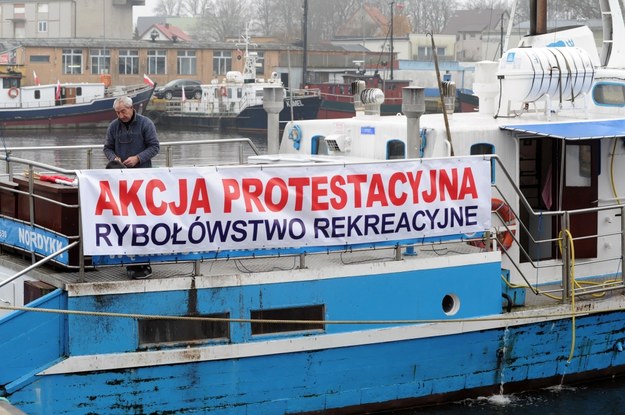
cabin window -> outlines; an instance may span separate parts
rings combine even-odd
[[[324,330],[326,325],[322,322],[325,320],[325,307],[321,305],[287,308],[251,311],[251,320],[261,319],[264,320],[281,320],[282,322],[272,323],[274,322],[255,322],[251,323],[252,335],[257,335],[274,333],[295,332],[319,330]],[[289,320],[298,320],[303,322],[291,323],[287,322]],[[312,321],[308,323],[302,321]]]
[[[592,151],[591,145],[566,145],[566,173],[565,175],[567,187],[589,187],[591,184],[591,179]]]
[[[34,98],[37,100],[41,99],[41,91],[39,90],[35,90],[34,93]]]
[[[82,49],[62,49],[63,73],[66,74],[82,74]]]
[[[495,145],[488,143],[479,143],[471,146],[470,151],[470,155],[482,155],[495,154]],[[495,159],[490,159],[491,167],[491,183],[494,184],[495,182]]]
[[[214,50],[213,53],[213,71],[218,75],[225,75],[229,71],[231,71],[232,65],[232,52],[227,50]]]
[[[108,74],[110,71],[110,49],[90,49],[91,65],[91,74]]]
[[[177,73],[180,75],[194,75],[197,73],[196,68],[196,55],[195,51],[191,50],[182,50],[177,52]]]
[[[198,320],[166,319],[140,319],[138,322],[139,345],[143,346],[167,343],[180,343],[197,342],[221,339],[228,340],[230,336],[228,321]],[[200,316],[201,317],[225,319],[229,319],[229,313],[218,313]]]
[[[166,74],[166,50],[147,50],[148,66],[148,74]]]
[[[18,78],[2,78],[2,85],[3,89],[15,88],[19,88],[20,87],[20,83]]]
[[[614,83],[600,82],[593,88],[592,95],[596,104],[600,105],[621,107],[625,106],[625,84],[619,83]]]
[[[404,159],[406,155],[405,154],[405,143],[399,140],[391,140],[387,142],[387,153],[386,160],[399,159]]]

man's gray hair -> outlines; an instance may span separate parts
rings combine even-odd
[[[127,96],[122,96],[117,98],[116,98],[113,105],[113,109],[116,109],[119,105],[123,105],[124,107],[129,108],[133,106],[133,102],[131,97]]]

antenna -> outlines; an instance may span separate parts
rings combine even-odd
[[[237,43],[236,45],[237,47],[241,46],[245,46],[244,59],[245,59],[244,64],[243,79],[256,79],[256,69],[257,53],[249,53],[249,46],[253,46],[257,47],[258,44],[250,42],[251,38],[249,34],[249,24],[246,24],[245,33],[244,35],[241,35],[242,43]]]

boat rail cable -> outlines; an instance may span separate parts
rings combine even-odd
[[[500,314],[476,317],[456,319],[409,319],[387,320],[303,320],[289,319],[285,320],[275,319],[234,318],[218,317],[167,315],[89,311],[52,309],[48,308],[39,308],[24,306],[10,306],[0,305],[0,310],[31,312],[66,315],[77,315],[82,316],[139,319],[168,320],[211,322],[242,323],[295,324],[305,324],[318,325],[322,324],[335,325],[399,325],[480,322],[495,322],[500,321],[504,322],[526,320],[533,320],[539,318],[546,318],[550,320],[571,318],[573,314],[579,316],[587,316],[604,313],[625,311],[625,305],[611,308],[587,309],[580,312],[570,312],[528,313],[516,312],[513,316]]]
[[[426,37],[430,36],[431,39],[432,51],[435,67],[440,100],[446,132],[447,138],[450,148],[450,156],[454,156],[454,152],[452,140],[450,130],[448,116],[447,112],[445,109],[443,90],[440,71],[433,32],[434,31],[430,31],[426,33]]]

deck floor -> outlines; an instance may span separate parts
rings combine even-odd
[[[177,263],[152,263],[153,274],[149,279],[156,279],[186,277],[197,275],[229,275],[299,269],[300,265],[300,256],[292,256],[226,259],[200,261],[196,264],[191,262]],[[114,266],[99,266],[94,268],[86,269],[82,281],[79,271],[64,269],[58,266],[42,266],[28,272],[28,276],[59,288],[64,288],[66,284],[87,283],[106,283],[130,280],[127,275],[125,266],[118,265]],[[339,266],[358,263],[373,263],[391,261],[395,261],[395,248],[390,248],[352,251],[348,252],[334,252],[306,255],[304,260],[306,268],[320,268],[334,265]],[[475,253],[482,250],[466,243],[439,244],[421,245],[416,250],[416,255],[403,256],[404,260],[415,260],[451,255]],[[13,270],[17,273],[31,265],[30,256],[4,252],[0,256],[0,265]]]

